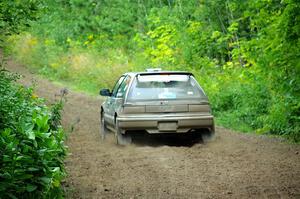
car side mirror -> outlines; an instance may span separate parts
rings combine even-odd
[[[109,89],[101,89],[99,93],[101,96],[111,96],[111,93]]]

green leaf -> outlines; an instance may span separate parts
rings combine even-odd
[[[60,170],[60,168],[59,167],[55,167],[50,170],[55,173],[55,172],[59,172]]]
[[[35,140],[35,132],[31,130],[30,131],[26,131],[26,135],[27,135],[29,139],[34,140]]]
[[[36,185],[28,184],[27,183],[26,190],[27,192],[31,192],[37,189],[37,186]]]
[[[41,177],[39,178],[43,183],[48,184],[51,182],[51,178],[45,177]]]
[[[47,124],[49,119],[48,115],[43,115],[45,116],[41,116],[36,119],[36,124],[38,125],[39,129],[44,129],[45,127],[45,129],[49,128]]]
[[[59,187],[60,185],[60,181],[58,180],[54,180],[52,184],[54,187]]]
[[[8,128],[5,129],[5,130],[1,132],[2,136],[4,137],[9,136],[12,130]]]
[[[10,173],[6,172],[4,174],[0,174],[0,177],[6,179],[4,178],[9,179],[13,176],[11,176]]]
[[[8,162],[12,161],[12,160],[11,156],[7,155],[3,155],[3,162]]]
[[[38,171],[39,169],[34,167],[30,167],[29,166],[28,171]]]
[[[31,174],[21,174],[23,175],[19,175],[18,178],[23,180],[32,178],[34,176]]]
[[[36,140],[33,140],[34,147],[37,147],[38,145]]]
[[[20,155],[22,156],[17,156],[15,160],[17,160],[17,161],[22,159],[24,156]]]
[[[18,199],[16,196],[11,193],[6,194],[11,198],[14,199]]]

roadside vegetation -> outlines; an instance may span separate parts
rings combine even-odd
[[[61,186],[61,182],[66,175],[64,167],[64,159],[66,155],[66,148],[64,144],[65,135],[60,123],[60,113],[63,101],[61,101],[51,106],[46,106],[45,101],[34,94],[32,87],[27,88],[14,82],[20,77],[5,70],[2,63],[0,67],[0,198],[59,198],[63,197],[63,192]]]
[[[98,94],[99,88],[106,87],[111,88],[119,75],[126,71],[139,71],[151,67],[158,67],[168,70],[187,70],[193,72],[209,97],[217,120],[217,124],[240,131],[279,135],[286,137],[296,142],[300,142],[300,5],[298,0],[250,0],[246,1],[236,0],[135,0],[131,1],[115,0],[70,0],[56,1],[27,0],[23,1],[2,1],[0,10],[1,45],[5,48],[5,52],[14,56],[16,60],[35,71],[51,79],[63,82],[90,93]]]

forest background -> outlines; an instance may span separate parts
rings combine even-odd
[[[10,55],[33,71],[77,89],[96,95],[100,88],[112,87],[118,76],[127,71],[142,71],[146,68],[158,67],[167,70],[183,70],[193,72],[208,96],[218,125],[245,132],[252,132],[276,135],[281,135],[293,141],[300,142],[300,4],[299,0],[169,0],[5,0],[0,2],[0,44],[6,54]]]

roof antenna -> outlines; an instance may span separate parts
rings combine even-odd
[[[163,70],[160,68],[150,68],[145,70],[147,71],[145,72],[159,72]]]

